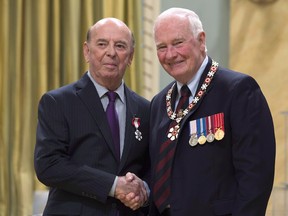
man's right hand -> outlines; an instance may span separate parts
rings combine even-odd
[[[148,195],[144,185],[143,181],[134,174],[129,172],[124,176],[122,176],[118,177],[118,180],[116,185],[115,194],[115,198],[119,199],[123,204],[132,209],[135,210],[141,207],[147,201],[148,197]]]

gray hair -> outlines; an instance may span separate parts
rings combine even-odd
[[[194,11],[188,9],[182,8],[178,8],[175,7],[168,9],[161,13],[156,19],[154,23],[153,32],[154,37],[155,35],[155,30],[157,26],[161,20],[166,18],[175,16],[186,17],[189,21],[190,25],[190,29],[194,37],[197,37],[200,32],[204,32],[203,26],[201,21],[199,17]],[[207,47],[206,50],[207,52]]]
[[[172,16],[181,16],[186,17],[188,18],[193,36],[197,37],[199,33],[204,31],[203,28],[202,23],[198,15],[193,11],[183,8],[172,8],[168,9],[163,12],[156,18],[153,29],[153,32],[155,32],[155,29],[159,21],[160,21],[164,18]]]

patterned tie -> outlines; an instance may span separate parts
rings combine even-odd
[[[160,213],[162,213],[165,208],[169,205],[170,186],[170,182],[171,168],[174,155],[176,147],[176,140],[172,141],[168,138],[160,147],[159,155],[159,159],[156,168],[155,183],[153,189],[155,203]],[[178,104],[176,110],[176,114],[181,109],[187,108],[189,101],[189,97],[191,93],[187,85],[183,85],[181,89],[181,96]],[[168,130],[177,124],[176,121],[172,121],[170,125]]]
[[[109,99],[109,103],[106,110],[106,114],[111,130],[113,137],[114,144],[115,148],[115,150],[118,160],[120,160],[120,142],[119,127],[119,123],[118,118],[115,107],[115,102],[117,95],[118,94],[112,91],[110,91],[106,93]]]

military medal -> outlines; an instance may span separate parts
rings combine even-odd
[[[215,131],[214,136],[217,141],[218,139],[218,141],[223,139],[225,135],[224,128],[224,113],[217,113],[219,114],[215,114],[214,117],[215,127]]]
[[[206,128],[205,119],[203,118],[199,119],[196,120],[197,124],[197,128],[201,135],[200,135],[198,139],[198,143],[202,145],[205,144],[206,140],[205,132]]]
[[[198,139],[198,143],[202,145],[206,142],[206,137],[202,134]]]
[[[211,116],[208,116],[206,119],[207,130],[206,128],[207,132],[208,131],[207,137],[206,135],[207,141],[208,142],[210,143],[214,141],[214,134],[212,132],[212,125],[211,118],[212,120]]]
[[[196,146],[198,143],[197,134],[192,134],[189,140],[189,144],[192,146]]]
[[[175,125],[175,126],[170,128],[169,131],[168,135],[166,136],[172,141],[173,141],[178,138],[178,135],[180,128],[179,124]]]
[[[139,130],[138,127],[139,129],[140,123],[140,118],[134,117],[132,120],[132,124],[135,128],[136,129],[134,133],[135,134],[135,138],[140,141],[142,140],[142,134]]]
[[[176,112],[172,110],[171,103],[171,97],[173,89],[176,83],[177,82],[174,83],[168,91],[166,97],[166,109],[168,117],[172,120],[177,122],[177,127],[175,126],[171,128],[169,128],[169,133],[168,131],[167,137],[172,141],[176,139],[177,139],[179,131],[180,131],[180,126],[179,126],[181,121],[190,111],[197,103],[202,97],[206,91],[212,80],[214,76],[214,75],[217,71],[218,67],[218,63],[213,60],[212,59],[212,64],[208,73],[205,79],[200,88],[200,89],[186,109],[182,110],[177,113]]]
[[[223,139],[223,138],[225,134],[223,130],[219,128],[216,130],[214,137],[215,135],[215,139],[219,141],[219,140]]]
[[[190,135],[189,144],[192,146],[196,146],[198,143],[197,133],[196,124],[196,120],[192,121],[189,122],[190,128]]]
[[[214,134],[211,132],[209,132],[209,133],[206,138],[207,138],[207,142],[211,143],[212,142],[214,141]]]

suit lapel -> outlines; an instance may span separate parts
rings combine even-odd
[[[182,121],[181,124],[182,126],[190,117],[199,107],[201,103],[202,103],[206,96],[213,87],[214,85],[214,77],[213,79],[208,87],[206,91],[202,97],[198,102],[192,109],[185,117]],[[207,65],[204,70],[201,77],[198,85],[196,93],[197,92],[198,92],[208,73],[212,64],[212,59],[209,57]],[[217,75],[217,72],[216,73]]]
[[[104,110],[100,99],[96,89],[92,82],[86,73],[77,83],[76,81],[76,94],[85,105],[98,126],[98,127],[110,149],[113,153],[115,159],[117,158],[115,153],[112,135],[110,131],[110,128],[108,122],[106,118],[106,115]]]
[[[162,139],[157,141],[160,143],[162,143],[168,139],[166,135],[168,134],[168,132],[170,125],[172,122],[172,120],[168,117],[166,103],[166,93],[163,97],[163,98],[165,105],[165,110],[163,111],[163,115],[159,124],[158,131],[157,133],[161,134],[165,134],[165,136],[158,136],[162,138]],[[175,84],[172,92],[171,99],[171,106],[174,111],[175,105],[175,103],[177,95],[177,85]],[[172,82],[167,89],[170,89],[171,87],[175,82]],[[159,147],[160,149],[160,144]]]
[[[131,149],[131,146],[137,141],[134,134],[135,130],[134,126],[132,125],[132,121],[133,117],[137,117],[136,114],[138,111],[138,105],[133,95],[133,92],[124,85],[125,90],[126,106],[126,114],[125,131],[124,144],[124,148],[122,154],[121,160],[120,162],[119,171],[123,168],[128,158],[129,153]]]

